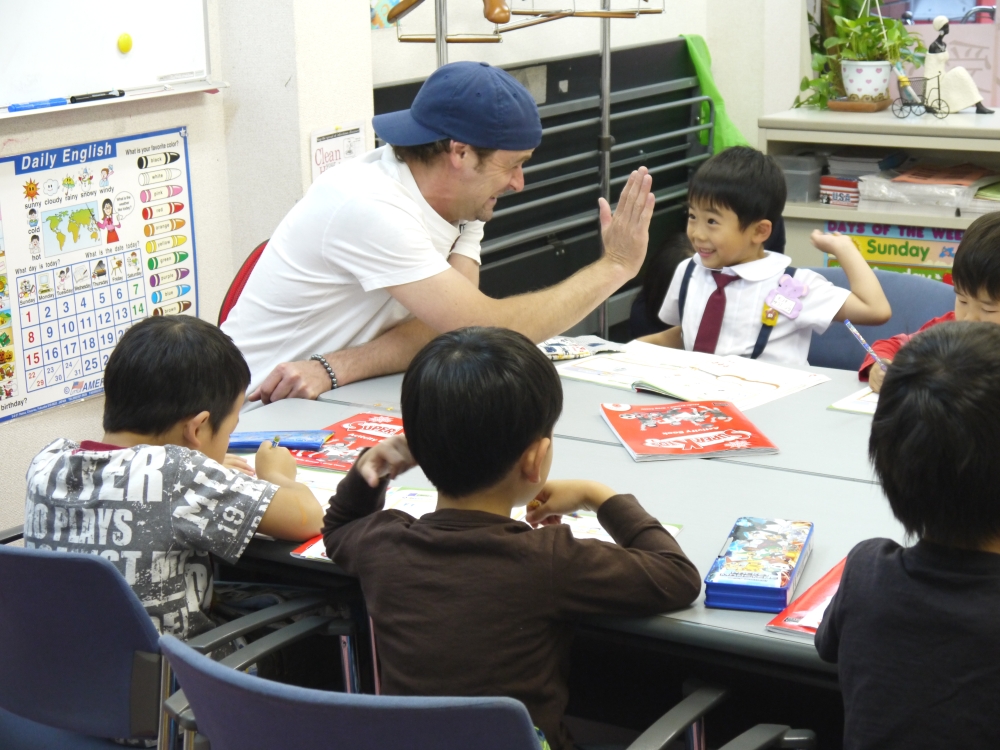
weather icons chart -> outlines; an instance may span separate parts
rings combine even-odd
[[[186,128],[178,128],[0,158],[0,422],[103,391],[104,368],[111,351],[130,326],[149,316],[197,314],[197,282]]]

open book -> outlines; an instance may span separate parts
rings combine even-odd
[[[740,410],[746,410],[830,380],[824,375],[761,362],[734,355],[724,357],[663,347],[638,341],[626,344],[624,353],[603,354],[558,364],[556,369],[562,377],[590,382],[630,391],[648,391],[687,401],[730,401]]]

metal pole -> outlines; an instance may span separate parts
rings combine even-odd
[[[610,186],[611,176],[611,136],[610,132],[611,86],[611,18],[601,18],[601,30],[600,50],[601,54],[601,122],[599,148],[601,154],[600,171],[600,193],[610,204],[611,198]],[[609,335],[607,315],[607,303],[605,299],[598,308],[598,323],[600,335],[606,339]],[[602,0],[602,10],[611,10],[611,0]]]
[[[447,0],[435,0],[435,38],[437,58],[437,67],[442,67],[448,63],[447,35]]]

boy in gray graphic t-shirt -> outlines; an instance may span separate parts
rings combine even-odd
[[[127,331],[107,362],[105,378],[104,438],[99,442],[58,439],[35,456],[27,472],[24,546],[101,555],[114,563],[138,596],[160,632],[187,638],[213,627],[206,613],[212,592],[210,553],[229,563],[237,561],[255,531],[290,540],[305,540],[319,533],[323,511],[308,488],[295,482],[296,464],[287,450],[263,443],[255,456],[256,476],[244,460],[226,454],[230,435],[236,427],[250,373],[238,349],[217,327],[188,316],[148,318]]]

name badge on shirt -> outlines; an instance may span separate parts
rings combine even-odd
[[[803,305],[801,298],[808,294],[808,286],[796,280],[791,275],[785,274],[779,278],[778,286],[769,292],[765,300],[762,313],[762,324],[770,326],[776,325],[780,313],[794,320],[800,314]]]

